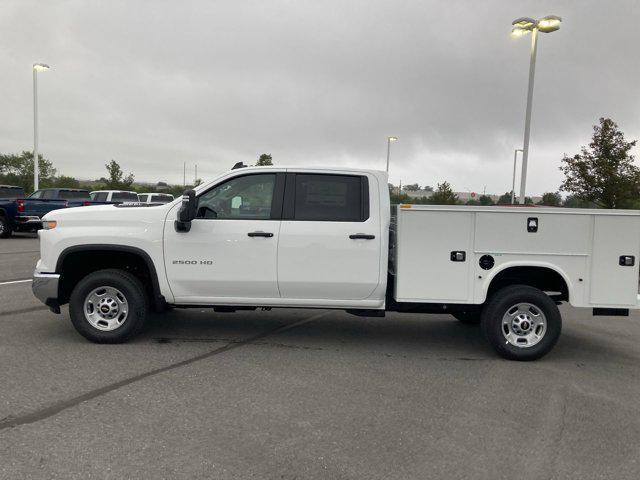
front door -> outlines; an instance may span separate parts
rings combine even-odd
[[[277,282],[277,255],[284,177],[284,173],[254,173],[234,177],[224,181],[198,196],[197,216],[192,222],[190,232],[178,232],[174,229],[175,211],[167,217],[165,228],[165,263],[169,284],[177,302],[188,303],[224,303],[254,299],[279,297]]]
[[[282,299],[361,300],[369,298],[380,282],[381,247],[382,243],[378,199],[378,187],[374,177],[363,175],[344,175],[309,173],[290,173],[287,177],[282,226],[280,232],[278,255],[278,281]],[[318,304],[327,304],[319,300]]]

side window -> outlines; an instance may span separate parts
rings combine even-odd
[[[215,187],[202,195],[198,199],[198,205],[196,218],[215,219],[270,219],[276,176],[275,174],[255,174],[235,178]]]
[[[106,192],[100,192],[96,194],[94,200],[97,201],[102,202],[106,202],[107,200],[108,193]]]
[[[42,198],[43,191],[42,190],[38,190],[34,192],[27,198],[39,199]]]
[[[43,193],[41,197],[43,199],[54,199],[55,197],[55,191],[49,190],[45,190],[47,191],[43,191]]]
[[[295,181],[295,192],[293,217],[295,220],[359,222],[364,221],[368,218],[368,186],[366,177],[341,175],[307,174],[296,174]]]
[[[139,201],[145,203],[147,202],[147,199],[148,195],[138,195]]]

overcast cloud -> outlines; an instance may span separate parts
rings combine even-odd
[[[43,1],[0,1],[2,122],[0,153],[32,149],[32,62],[48,62],[53,68],[40,76],[40,150],[62,173],[83,178],[104,176],[104,164],[113,157],[139,180],[181,182],[183,161],[187,162],[192,177],[194,163],[205,180],[241,161],[252,163],[263,152],[271,153],[278,165],[343,165],[384,169],[387,135],[400,137],[392,151],[391,180],[433,185],[447,179],[456,189],[500,193],[510,189],[513,150],[522,144],[530,39],[509,37],[511,20],[520,16],[562,15],[564,21],[560,31],[540,36],[534,98],[528,194],[556,190],[562,178],[558,168],[563,153],[573,154],[590,139],[591,127],[602,116],[611,116],[630,139],[640,138],[640,4],[635,1],[335,1]]]

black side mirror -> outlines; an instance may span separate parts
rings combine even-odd
[[[181,232],[188,232],[191,227],[191,222],[196,216],[196,212],[197,202],[194,190],[186,190],[183,195],[182,200],[182,204],[177,214],[177,219],[174,224],[176,231]]]

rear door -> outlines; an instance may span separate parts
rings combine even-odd
[[[361,300],[369,297],[380,282],[380,222],[376,178],[368,175],[345,175],[300,172],[287,174],[283,215],[278,250],[278,284],[282,298],[301,299]]]

